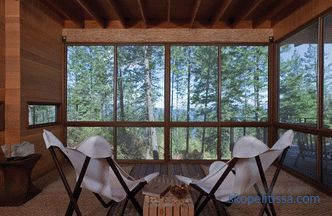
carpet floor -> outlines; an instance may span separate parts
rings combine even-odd
[[[31,200],[24,204],[18,207],[0,207],[0,215],[7,216],[63,216],[65,213],[69,199],[68,198],[62,183],[55,169],[34,182],[37,187],[42,188],[42,192]],[[296,216],[311,215],[332,216],[332,198],[317,190],[300,180],[282,171],[274,190],[274,195],[301,196],[319,196],[319,203],[303,204],[275,204],[277,215],[289,215]],[[180,174],[188,176],[192,176],[199,178],[206,174],[208,167],[204,165],[138,165],[134,166],[124,166],[127,171],[132,175],[136,177],[159,170],[161,174],[155,181],[162,183],[168,183],[175,184],[178,182],[174,179],[173,174]],[[105,216],[108,210],[104,209],[92,193],[83,189],[78,204],[83,214],[89,216]],[[228,215],[237,215],[242,216],[258,215],[260,208],[260,204],[236,204],[236,203],[227,208]],[[64,168],[66,175],[69,180],[70,185],[74,185],[75,176],[70,166],[65,166]],[[210,203],[204,210],[202,215],[216,215],[214,206]],[[129,203],[124,215],[137,215],[134,210],[133,206]],[[119,203],[114,208],[113,215],[120,215],[123,203]],[[267,173],[267,179],[270,180],[274,171],[272,166]],[[197,196],[196,191],[191,191],[191,195],[194,201]],[[138,194],[137,198],[142,205],[143,199],[142,194]],[[254,191],[248,191],[247,195],[255,194]]]

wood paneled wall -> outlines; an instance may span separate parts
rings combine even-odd
[[[282,20],[273,27],[274,35],[275,40],[278,40],[292,32],[298,28],[309,22],[316,17],[327,11],[332,9],[332,0],[311,0],[302,7],[295,11],[290,15],[284,19]]]
[[[5,5],[4,1],[0,1],[0,101],[4,102],[5,98]],[[2,131],[0,131],[0,145],[3,145],[4,143],[4,132]]]
[[[20,1],[12,0],[6,0],[5,3],[5,108],[6,112],[5,117],[5,144],[14,144],[20,142],[21,118],[20,114],[21,96],[21,87],[20,56]]]
[[[61,38],[63,25],[62,21],[38,0],[30,0],[28,1],[21,1],[21,15],[20,36],[21,86],[21,136],[20,141],[28,141],[35,144],[35,151],[42,154],[42,158],[37,164],[34,170],[34,176],[38,176],[53,167],[53,163],[45,146],[42,136],[42,128],[34,129],[28,129],[28,113],[27,102],[51,102],[62,103],[62,75],[63,47]],[[58,125],[45,128],[55,133],[58,137],[63,137],[63,125]]]
[[[4,101],[5,99],[5,3],[4,1],[0,1],[0,101]],[[0,131],[0,146],[4,144],[4,131]],[[3,176],[1,170],[0,171],[0,190],[4,183],[3,180]],[[0,150],[1,152],[1,148]],[[1,157],[0,159],[1,161]]]

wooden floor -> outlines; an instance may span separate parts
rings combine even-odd
[[[35,185],[44,190],[33,199],[21,206],[17,207],[0,207],[0,216],[17,216],[21,215],[28,216],[42,216],[46,215],[59,216],[63,216],[69,200],[62,183],[56,171],[54,170],[43,177],[35,181]],[[295,178],[282,170],[273,194],[290,195],[294,196],[299,195],[316,195],[320,196],[320,204],[307,204],[275,205],[277,213],[277,215],[296,215],[300,216],[309,215],[332,215],[332,198],[321,192],[311,187],[300,180]],[[169,183],[173,184],[177,183],[174,176],[176,174],[193,177],[198,179],[206,175],[209,166],[198,164],[142,164],[140,165],[122,165],[123,168],[134,177],[141,177],[150,173],[158,171],[160,175],[155,181],[162,183]],[[83,190],[79,201],[79,205],[83,215],[92,216],[105,216],[108,209],[104,209],[90,191]],[[227,209],[230,216],[235,215],[246,216],[257,215],[260,208],[260,204],[244,205],[246,204],[234,204]],[[65,172],[71,186],[75,184],[75,175],[70,166],[64,166]],[[209,204],[204,210],[202,215],[216,215],[213,205]],[[130,203],[125,212],[125,216],[137,215]],[[119,203],[114,209],[114,216],[120,215],[123,203]],[[271,167],[267,174],[267,179],[270,180],[275,168]],[[197,193],[192,189],[191,194],[194,201],[197,197]],[[138,194],[137,198],[141,204],[143,200],[142,194]],[[249,190],[248,195],[254,192]]]
[[[132,166],[130,173],[133,177],[139,178],[154,172],[159,172],[160,176],[165,176],[172,177],[175,175],[182,175],[194,178],[201,178],[206,175],[201,165],[197,164],[146,164],[142,164],[137,166]]]

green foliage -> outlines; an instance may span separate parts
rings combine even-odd
[[[307,124],[316,124],[317,120],[317,60],[317,45],[313,44],[304,44],[297,47],[292,44],[287,44],[280,47],[280,82],[279,117],[281,122],[285,122]]]
[[[164,107],[165,47],[156,45],[121,45],[114,51],[114,46],[69,46],[67,64],[67,111],[68,121],[114,121],[116,116],[116,121],[164,121]],[[189,121],[208,122],[218,121],[218,89],[221,89],[222,120],[263,121],[267,118],[267,46],[227,46],[221,48],[221,65],[218,65],[218,46],[171,46],[171,84],[170,88],[171,118],[173,122]],[[113,139],[115,135],[118,159],[154,159],[157,151],[157,159],[163,159],[164,149],[164,133],[163,128],[148,127],[141,128],[135,127],[82,127],[74,128],[68,127],[68,142],[72,147],[90,135],[102,135],[113,144]],[[171,128],[171,155],[173,159],[217,159],[218,128],[197,127],[193,128]],[[222,155],[226,158],[230,156],[230,149],[235,139],[242,134],[241,127],[233,130],[229,129],[222,131]],[[263,129],[251,128],[243,129],[248,133],[262,138],[266,135]],[[114,73],[116,73],[116,101],[117,113],[114,113]],[[221,67],[222,86],[218,87],[218,71]],[[117,72],[114,67],[114,52],[117,52]]]
[[[117,159],[152,159],[151,137],[149,133],[150,128],[144,128],[122,127],[117,127]],[[163,159],[164,151],[164,133],[163,128],[156,128],[157,135],[158,139],[158,144],[159,159]]]
[[[229,121],[266,121],[267,117],[267,109],[268,95],[267,91],[268,81],[268,55],[266,46],[227,46],[221,48],[222,56],[222,62],[221,66],[222,74],[222,85],[221,89],[222,95],[222,103],[221,114],[222,120]]]
[[[217,121],[217,99],[218,77],[218,51],[216,46],[171,46],[171,113],[173,121]],[[187,104],[189,100],[189,110],[187,110]]]
[[[67,119],[70,121],[109,121],[113,119],[113,82],[114,48],[113,46],[69,46],[67,53]]]
[[[328,128],[332,128],[332,55],[331,51],[332,49],[332,45],[329,43],[325,43],[324,46],[324,92],[324,108],[323,106],[324,112],[323,111],[324,117],[324,126]]]
[[[68,146],[73,147],[74,147],[81,142],[87,138],[91,136],[93,136],[97,135],[102,136],[113,146],[113,128],[105,127],[67,127],[67,142]]]
[[[43,124],[48,123],[52,123],[56,122],[56,106],[54,105],[30,105],[28,106],[29,118],[29,125]]]
[[[195,128],[189,128],[189,149],[187,150],[185,145],[184,145],[186,137],[185,135],[187,132],[187,128],[171,128],[171,141],[172,159],[217,159],[217,128]],[[206,133],[205,145],[206,145],[204,153],[201,152],[202,144],[204,144],[201,140],[202,133],[204,129],[205,129]]]
[[[236,141],[243,136],[247,135],[251,135],[264,142],[265,143],[267,143],[267,129],[265,128],[244,127],[233,127],[231,128],[222,128],[221,131],[221,158],[224,159],[230,159],[232,150]]]
[[[149,70],[151,80],[152,100],[154,111],[155,120],[163,121],[163,110],[155,108],[158,101],[164,107],[163,89],[164,81],[164,46],[140,46],[134,45],[132,46],[118,46],[118,70],[117,74],[118,92],[117,96],[118,98],[118,120],[125,121],[148,121],[147,104],[147,88],[148,88],[145,75],[146,70]],[[144,64],[148,61],[148,65]]]

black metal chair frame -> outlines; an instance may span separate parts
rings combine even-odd
[[[75,210],[77,216],[81,216],[82,214],[78,206],[77,202],[82,190],[81,185],[90,161],[91,159],[90,157],[86,156],[80,173],[77,181],[74,187],[74,190],[72,191],[69,185],[66,177],[60,165],[59,161],[55,152],[55,146],[51,146],[49,149],[50,153],[58,171],[67,193],[70,199],[66,212],[65,216],[71,216]],[[124,212],[129,200],[131,201],[136,211],[141,215],[143,214],[142,208],[136,199],[135,196],[144,186],[147,182],[140,182],[131,192],[122,177],[113,159],[110,157],[106,159],[127,195],[125,201],[125,203],[122,210],[121,215],[124,215]],[[111,210],[116,202],[112,200],[106,203],[101,196],[97,193],[93,193],[105,209],[106,208],[110,207],[109,212],[108,210],[107,215],[111,214]],[[72,165],[68,157],[60,150],[62,154],[71,165]]]
[[[197,190],[200,194],[194,205],[195,212],[194,215],[197,216],[201,213],[210,200],[212,200],[218,216],[223,215],[227,216],[228,215],[225,207],[228,207],[233,203],[229,202],[222,202],[217,200],[214,194],[226,178],[228,174],[232,171],[235,165],[239,158],[233,158],[229,161],[228,166],[224,172],[213,187],[209,193],[205,192],[201,188],[194,184],[190,184],[191,187]],[[268,186],[259,155],[255,157],[256,162],[264,189],[266,196],[269,197],[272,195],[273,189],[275,185],[280,172],[281,168],[289,147],[287,147],[282,153],[279,160],[277,158],[277,168],[273,176],[270,186]],[[259,215],[260,216],[264,215],[264,211],[268,216],[276,216],[276,212],[273,203],[269,203],[265,202],[262,198],[263,197],[256,183],[254,186],[258,196],[260,196],[261,204],[262,206],[260,210]],[[201,201],[204,196],[206,198],[202,201]],[[221,208],[220,210],[219,205]]]

